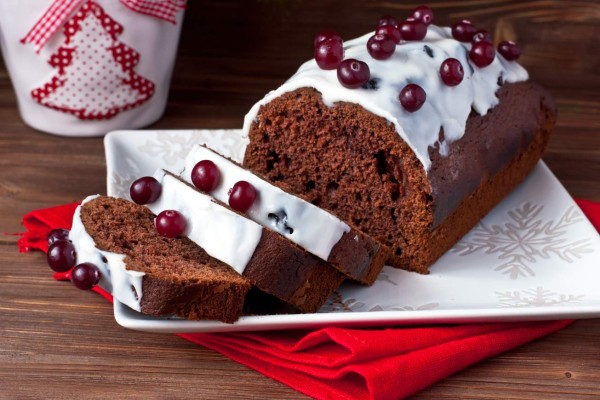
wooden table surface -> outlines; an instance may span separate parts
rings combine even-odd
[[[300,393],[213,352],[173,336],[128,331],[115,323],[110,305],[98,296],[52,280],[43,253],[18,254],[15,236],[0,235],[0,398],[134,398],[304,398]],[[376,1],[305,1],[295,0],[229,1],[191,1],[186,17],[166,115],[151,128],[241,128],[243,115],[263,94],[281,84],[301,63],[312,56],[312,35],[324,27],[336,28],[347,39],[371,30],[380,15],[389,13],[402,17],[417,4]],[[551,90],[559,105],[559,121],[544,160],[572,195],[600,202],[600,2],[596,1],[492,1],[436,2],[436,23],[447,25],[460,18],[468,18],[495,33],[495,39],[516,39],[523,47],[522,63],[533,77]],[[37,132],[22,123],[6,69],[0,63],[0,232],[19,232],[21,216],[31,210],[74,201],[95,193],[105,193],[105,164],[102,139],[68,139]],[[567,329],[468,368],[419,393],[415,398],[480,398],[567,399],[600,398],[600,319],[578,321]]]

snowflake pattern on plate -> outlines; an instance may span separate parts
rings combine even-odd
[[[464,257],[479,251],[489,255],[495,255],[499,263],[493,269],[514,279],[529,276],[535,276],[534,265],[541,259],[549,259],[553,257],[557,257],[570,264],[576,259],[593,252],[590,239],[582,239],[571,241],[567,238],[568,226],[584,221],[584,217],[576,207],[570,206],[557,222],[553,220],[545,221],[538,216],[543,209],[543,205],[524,203],[522,206],[507,212],[509,221],[501,225],[488,225],[481,221],[468,235],[450,250]]]
[[[398,283],[390,277],[390,275],[386,273],[382,272],[378,275],[377,280],[377,281],[381,281],[386,282],[394,286],[398,286]]]
[[[359,326],[382,322],[404,324],[444,323],[519,320],[546,318],[587,318],[600,316],[600,295],[597,289],[600,273],[597,256],[600,251],[600,236],[581,213],[571,197],[541,161],[526,181],[485,217],[481,224],[463,238],[454,251],[450,251],[434,264],[429,275],[421,275],[386,266],[373,286],[368,287],[349,282],[343,284],[318,313],[293,316],[273,316],[245,317],[239,323],[231,325],[206,322],[159,320],[149,326],[148,316],[125,315],[117,302],[115,310],[119,323],[142,330],[182,332],[182,324],[191,324],[187,332],[243,330],[249,327],[260,329],[304,329],[329,320],[328,314],[336,315],[330,320]],[[179,172],[191,146],[202,143],[239,162],[243,157],[247,141],[240,130],[188,130],[184,131],[120,131],[109,134],[107,142],[107,158],[109,191],[127,193],[130,182],[137,177],[151,174],[159,167]],[[526,279],[509,279],[512,271],[518,277],[533,277]],[[518,267],[502,268],[509,261]]]
[[[539,286],[538,287],[519,291],[513,291],[495,292],[496,295],[499,301],[499,307],[540,307],[581,302],[585,296],[583,295],[579,295],[556,293]]]
[[[138,176],[131,175],[123,176],[114,173],[110,176],[111,181],[109,184],[113,187],[113,196],[126,199],[131,201],[130,192],[130,187],[134,180],[138,179]]]
[[[417,306],[409,305],[398,305],[386,307],[376,304],[368,304],[356,298],[345,298],[343,292],[338,290],[333,293],[322,308],[319,311],[319,313],[335,312],[355,312],[366,311],[370,312],[385,311],[419,311],[430,310],[438,308],[440,304],[436,302],[431,302]]]
[[[151,138],[147,139],[145,143],[139,147],[139,151],[150,156],[159,158],[165,166],[172,166],[185,159],[194,145],[202,144],[237,162],[242,162],[247,141],[240,137],[239,132],[231,130],[203,130],[201,131],[195,131],[191,134],[184,131],[180,132],[174,131],[168,132],[164,131],[158,132],[156,136]]]

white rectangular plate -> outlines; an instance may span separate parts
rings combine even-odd
[[[600,236],[544,162],[540,162],[528,178],[494,209],[470,232],[432,267],[428,276],[385,267],[375,284],[369,288],[346,282],[316,314],[255,316],[243,317],[233,325],[210,321],[189,321],[173,318],[155,318],[143,315],[116,301],[114,305],[115,318],[121,326],[139,330],[169,333],[297,329],[325,326],[364,326],[428,324],[600,317]],[[142,176],[151,175],[159,166],[178,174],[192,144],[202,143],[237,161],[241,161],[247,143],[239,130],[182,130],[178,131],[116,131],[107,135],[105,141],[108,176],[108,195],[128,198],[130,182]]]

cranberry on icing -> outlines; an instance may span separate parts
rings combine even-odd
[[[416,8],[413,12],[412,17],[417,20],[421,22],[422,22],[428,26],[429,25],[433,22],[434,16],[433,11],[428,7],[424,5],[421,5]]]
[[[394,17],[389,15],[385,15],[380,18],[378,22],[378,26],[392,25],[393,26],[398,27],[399,25],[399,21],[395,18]]]
[[[161,193],[161,185],[155,178],[148,176],[138,179],[131,184],[130,189],[130,196],[135,203],[142,205],[152,203],[157,200]]]
[[[219,170],[217,166],[212,161],[208,160],[200,160],[194,167],[191,172],[191,180],[195,187],[202,191],[206,192],[210,192],[216,188],[220,181],[221,175]]]
[[[443,82],[448,86],[455,86],[461,83],[463,79],[464,75],[464,70],[460,61],[454,58],[448,58],[441,64],[440,69],[440,75]]]
[[[338,67],[343,59],[344,55],[343,44],[335,38],[329,38],[317,44],[314,51],[314,57],[319,67],[325,70],[332,70]]]
[[[495,57],[495,52],[494,47],[491,43],[484,41],[474,42],[469,53],[469,57],[473,62],[476,65],[481,68],[485,67],[491,64]]]
[[[394,43],[399,44],[402,38],[401,34],[398,28],[392,25],[384,25],[377,27],[377,28],[375,32],[376,35],[384,35],[389,37],[393,39]]]
[[[353,89],[361,87],[370,81],[370,70],[368,66],[365,62],[354,59],[348,59],[343,61],[337,71],[337,76],[340,83],[347,88]]]
[[[476,31],[472,38],[472,41],[475,42],[485,41],[489,43],[493,43],[493,39],[491,34],[488,31],[484,30],[480,30]]]
[[[369,39],[367,43],[367,49],[370,55],[375,59],[379,60],[383,60],[389,58],[394,52],[396,48],[396,44],[392,38],[385,35],[377,34]]]
[[[323,30],[316,35],[314,39],[314,45],[315,47],[320,43],[324,41],[329,39],[333,39],[337,40],[341,43],[343,43],[342,39],[338,32],[337,32],[333,30]]]
[[[230,192],[228,201],[230,206],[235,210],[241,212],[245,212],[250,209],[252,205],[256,199],[258,194],[256,190],[253,185],[246,181],[241,181],[236,182]]]
[[[418,85],[414,84],[408,84],[400,91],[399,98],[400,102],[405,109],[410,112],[414,112],[420,109],[426,100],[426,94],[424,90]]]
[[[456,40],[463,42],[468,42],[472,41],[473,37],[477,31],[474,25],[470,21],[466,20],[462,20],[453,24],[451,29],[452,35]]]
[[[501,41],[498,46],[498,51],[506,60],[511,61],[517,60],[521,56],[521,51],[519,47],[515,42],[511,41]]]
[[[426,37],[427,31],[427,25],[424,23],[413,18],[408,18],[399,24],[399,29],[403,39],[409,41],[414,41],[421,40]]]

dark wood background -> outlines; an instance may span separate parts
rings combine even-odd
[[[98,296],[54,281],[41,253],[18,254],[15,236],[0,235],[0,398],[185,398],[303,398],[300,394],[218,354],[169,335],[159,335],[125,330],[115,323],[110,306]],[[403,18],[417,3],[373,1],[227,0],[203,1],[190,1],[166,114],[153,128],[241,128],[243,115],[263,94],[281,84],[300,64],[311,56],[313,34],[327,26],[336,29],[347,39],[371,31],[380,15],[390,13]],[[572,195],[600,201],[600,3],[596,1],[462,1],[433,3],[437,23],[446,25],[460,18],[467,18],[495,33],[496,40],[513,39],[520,43],[524,53],[521,60],[532,76],[551,90],[559,105],[558,126],[544,159]],[[105,166],[102,139],[67,139],[36,132],[21,122],[6,69],[0,63],[0,232],[19,232],[21,216],[31,210],[77,200],[94,193],[105,193]],[[600,319],[579,321],[563,331],[468,368],[418,394],[416,398],[462,398],[579,399],[600,397]]]

